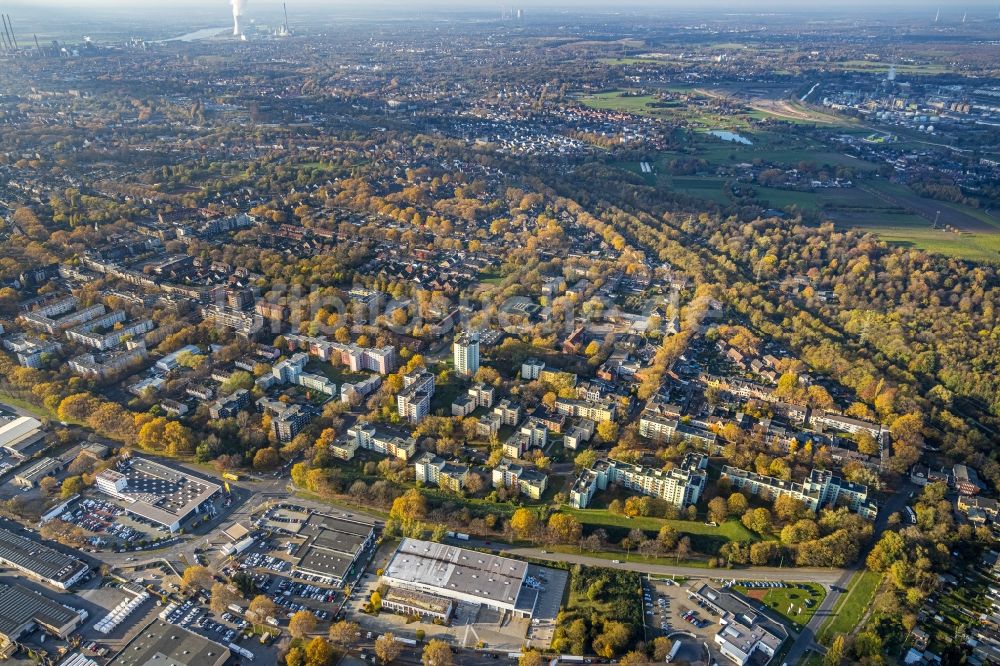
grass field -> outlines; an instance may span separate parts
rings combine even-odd
[[[662,59],[658,59],[649,57],[609,57],[599,59],[599,62],[605,64],[614,65],[657,64],[661,64],[668,61]]]
[[[814,583],[792,584],[795,587],[775,588],[746,588],[742,586],[734,586],[733,589],[744,595],[760,601],[789,621],[797,631],[809,622],[826,596],[824,586]],[[806,599],[811,599],[814,604],[810,607],[805,604]],[[808,589],[801,589],[800,585],[804,585]]]
[[[823,623],[818,632],[817,637],[822,644],[829,645],[838,634],[851,632],[857,627],[867,608],[874,598],[882,579],[882,574],[867,570],[854,575],[848,587],[848,592],[839,598],[832,608],[830,617]]]
[[[727,179],[722,178],[687,176],[664,177],[663,182],[672,189],[690,196],[716,202],[724,206],[729,200],[723,187]]]
[[[788,209],[793,206],[803,210],[817,211],[843,228],[855,227],[871,231],[888,243],[971,260],[994,263],[1000,262],[1000,221],[977,209],[924,199],[901,186],[883,181],[874,181],[859,187],[802,192],[763,187],[757,187],[757,200],[773,208]],[[950,224],[965,230],[960,232],[932,228],[933,217],[941,210],[941,225]]]
[[[0,394],[0,404],[2,404],[21,409],[34,415],[40,419],[47,418],[57,422],[61,420],[55,412],[49,410],[43,406],[36,405],[11,393],[4,393]],[[83,421],[71,419],[67,423],[72,423],[78,425],[84,425]]]
[[[583,524],[585,533],[602,527],[614,538],[618,538],[634,528],[640,529],[652,536],[665,525],[669,525],[679,532],[691,537],[692,545],[697,552],[705,554],[715,554],[722,545],[731,541],[756,541],[760,538],[748,530],[737,520],[728,521],[716,527],[698,521],[672,520],[650,517],[639,517],[631,518],[602,509],[580,509],[564,506],[562,510],[573,515]]]
[[[809,651],[800,663],[799,666],[823,666],[824,662],[823,656],[817,653]]]
[[[323,375],[339,386],[346,382],[358,382],[369,378],[370,374],[352,372],[343,366],[335,366],[329,363],[321,362],[314,359],[308,362],[305,367],[306,372]]]
[[[708,568],[707,559],[680,558],[667,556],[661,557],[647,556],[637,552],[624,553],[619,551],[583,551],[577,546],[549,546],[550,551],[571,554],[580,554],[590,557],[606,560],[610,563],[615,560],[624,562],[671,566],[681,566],[703,568]]]
[[[651,105],[658,100],[650,95],[630,95],[625,93],[628,91],[614,91],[583,96],[579,100],[584,104],[596,109],[613,110],[626,112],[641,115],[657,115]]]

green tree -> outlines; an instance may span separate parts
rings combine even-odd
[[[84,489],[85,485],[81,476],[71,476],[65,478],[62,483],[61,490],[61,498],[66,499],[78,494]]]
[[[296,612],[290,617],[288,626],[289,632],[293,638],[301,638],[315,631],[317,624],[317,617],[310,611],[305,609]]]
[[[539,526],[539,520],[537,514],[532,510],[525,508],[520,508],[515,511],[510,520],[510,528],[521,538],[529,538],[535,534]]]
[[[384,664],[388,664],[395,660],[402,651],[402,644],[397,642],[394,635],[389,631],[375,639],[374,646],[374,651],[379,660]]]
[[[454,661],[452,651],[450,647],[445,641],[434,639],[425,644],[421,659],[423,666],[453,666]]]

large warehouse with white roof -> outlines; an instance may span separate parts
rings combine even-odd
[[[508,611],[517,616],[529,618],[533,615],[540,591],[539,587],[528,574],[529,564],[517,560],[443,544],[406,538],[402,541],[384,571],[381,581],[394,590],[413,591],[455,601],[481,605],[501,611]]]
[[[99,473],[94,481],[97,489],[122,501],[127,512],[165,527],[172,533],[180,529],[182,522],[193,514],[200,513],[221,489],[220,485],[144,458],[134,456],[120,463],[118,469],[106,469]]]

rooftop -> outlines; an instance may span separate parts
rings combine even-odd
[[[65,554],[41,543],[20,536],[8,530],[0,528],[0,558],[23,570],[31,572],[41,578],[61,583],[65,583],[87,568],[87,564],[76,558]]]
[[[230,650],[225,647],[179,626],[157,620],[144,628],[108,663],[113,666],[219,666],[230,658]]]
[[[80,617],[75,612],[35,591],[16,585],[0,585],[0,635],[14,639],[26,624],[35,622],[46,627],[51,627],[57,631],[69,625]]]
[[[512,606],[516,601],[527,570],[527,564],[516,560],[442,544],[406,538],[402,541],[385,570],[385,577],[404,584],[411,583],[439,589],[446,597],[457,592]]]
[[[220,485],[193,476],[173,468],[134,455],[128,463],[119,466],[118,474],[123,474],[127,479],[127,486],[118,496],[128,503],[129,511],[158,523],[169,526],[181,520],[220,490]],[[106,470],[101,474],[111,478],[113,470]]]

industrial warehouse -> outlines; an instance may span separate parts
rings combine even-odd
[[[298,526],[297,535],[306,539],[294,549],[293,560],[296,571],[317,576],[338,587],[351,576],[360,557],[375,541],[375,530],[373,524],[313,512],[306,521]]]
[[[515,617],[530,619],[536,615],[540,604],[547,603],[546,589],[542,581],[546,569],[517,560],[438,543],[407,538],[402,541],[385,569],[381,581],[390,588],[384,598],[389,600],[389,609],[402,613],[445,619],[452,612],[453,602],[470,604],[509,613]]]
[[[122,501],[126,511],[163,527],[172,533],[177,532],[184,520],[193,514],[201,512],[206,504],[220,492],[222,486],[143,458],[133,456],[119,464],[118,469],[106,469],[98,474],[95,481],[97,489]]]
[[[231,652],[228,648],[182,627],[157,620],[141,630],[109,664],[115,666],[144,666],[158,663],[167,666],[221,666],[230,658]]]
[[[0,561],[34,579],[62,590],[68,589],[86,575],[88,567],[83,561],[40,543],[20,536],[8,530],[0,528]]]
[[[37,626],[42,628],[48,634],[64,639],[84,621],[85,615],[80,612],[66,607],[34,591],[18,585],[0,584],[0,659],[8,659],[16,649],[16,641]]]

